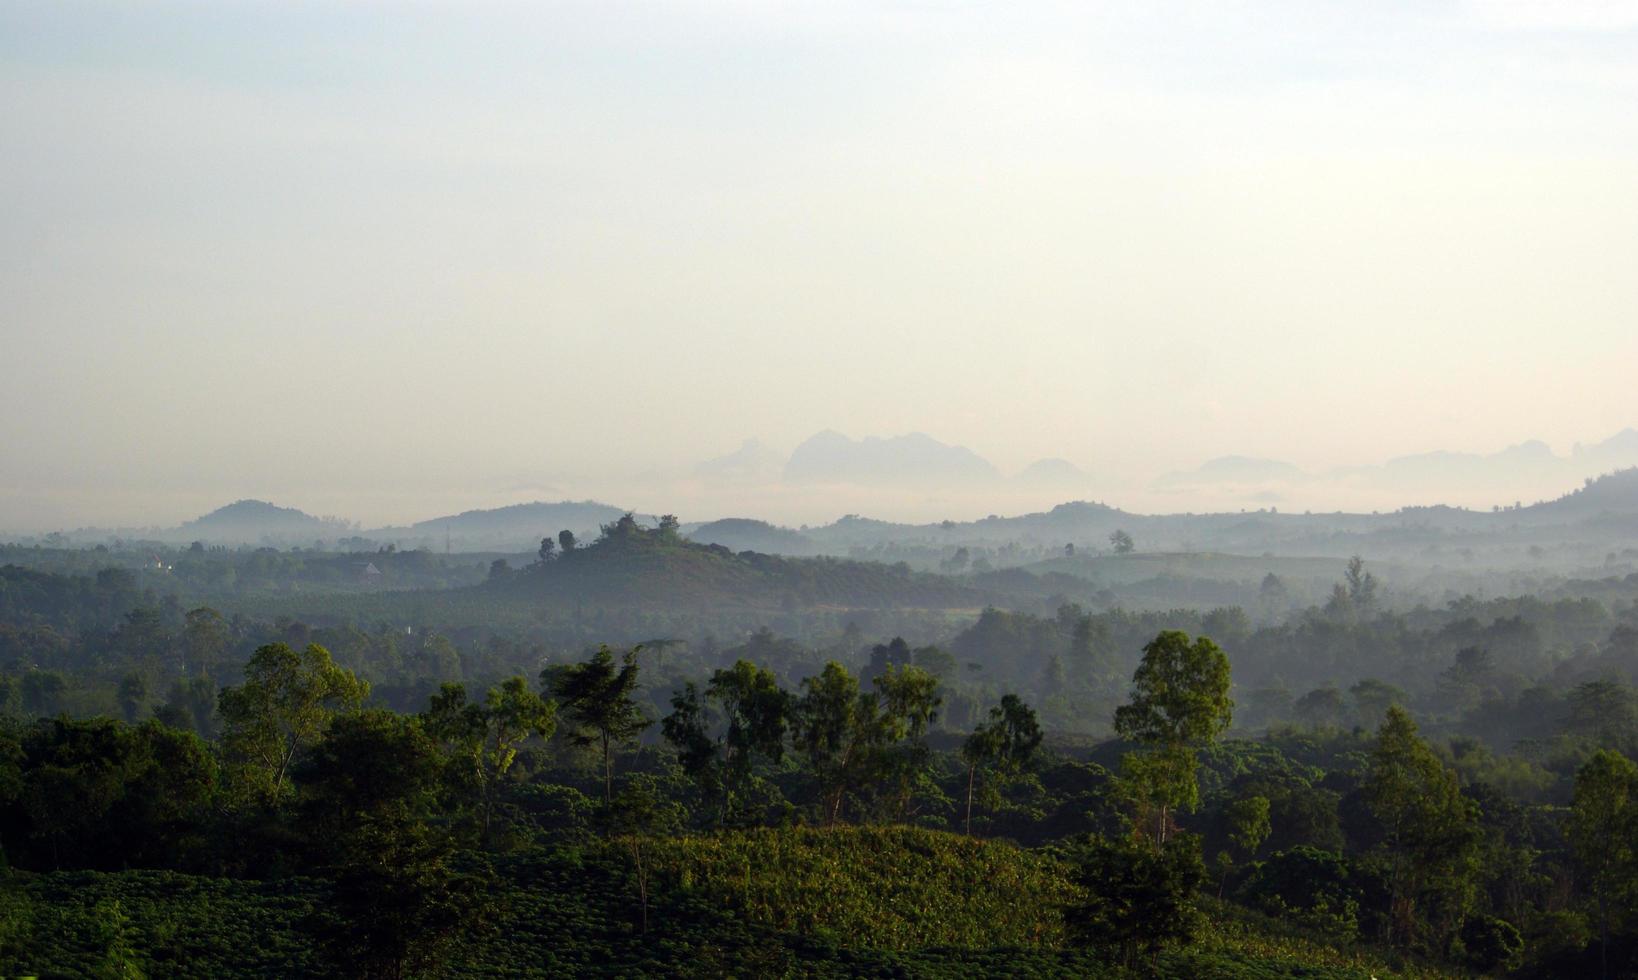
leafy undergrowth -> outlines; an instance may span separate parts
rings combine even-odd
[[[915,977],[1122,978],[1143,976],[1253,978],[1435,977],[1439,975],[1338,947],[1237,907],[1208,903],[1212,925],[1196,943],[1129,972],[1110,964],[1093,951],[1065,948],[1059,903],[1075,896],[1060,867],[1045,853],[905,827],[767,830],[646,842],[644,855],[653,869],[648,931],[644,932],[629,851],[617,844],[530,851],[494,859],[493,911],[481,931],[453,953],[443,975],[502,977]],[[300,923],[325,897],[322,881],[235,881],[152,871],[13,874],[0,889],[0,975],[199,977],[324,976],[327,972]]]
[[[1312,931],[1227,902],[1205,899],[1201,901],[1209,923],[1189,949],[1178,952],[1174,958],[1181,961],[1237,963],[1239,972],[1223,973],[1206,970],[1191,975],[1217,975],[1249,977],[1356,977],[1360,976],[1418,978],[1432,979],[1456,976],[1420,962],[1370,946],[1351,945],[1339,946]]]
[[[839,946],[899,950],[930,947],[1058,947],[1064,942],[1061,906],[1077,896],[1058,862],[1000,841],[985,841],[908,826],[767,829],[656,841],[649,844],[657,877],[675,892],[698,895],[772,929],[813,937]]]
[[[320,883],[301,880],[273,883],[200,877],[162,871],[129,871],[121,873],[61,872],[44,875],[14,874],[0,884],[0,975],[53,977],[150,976],[213,978],[227,976],[301,976],[315,973],[311,945],[294,927],[324,894]]]

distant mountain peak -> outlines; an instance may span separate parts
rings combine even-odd
[[[990,483],[999,479],[998,469],[966,447],[945,444],[922,432],[888,437],[872,436],[856,440],[832,430],[823,430],[798,445],[785,465],[784,478],[792,483],[843,483],[863,485],[906,485]]]
[[[1587,456],[1598,457],[1621,456],[1630,462],[1638,463],[1638,428],[1626,427],[1600,442],[1590,445],[1576,445],[1573,455],[1577,457]]]
[[[783,461],[780,456],[755,438],[748,438],[733,452],[704,461],[695,465],[694,474],[700,478],[740,481],[777,480]]]
[[[222,506],[188,523],[193,526],[209,522],[232,520],[276,518],[318,520],[299,509],[279,506],[264,500],[246,498]]]
[[[341,522],[316,517],[298,509],[279,506],[267,501],[247,498],[225,505],[180,526],[178,532],[207,540],[229,542],[253,542],[265,539],[293,538],[333,532],[343,527]]]

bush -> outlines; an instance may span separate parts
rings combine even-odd
[[[1087,900],[1069,910],[1067,917],[1077,941],[1117,953],[1130,965],[1141,952],[1152,956],[1167,944],[1186,942],[1197,931],[1200,917],[1193,904],[1194,895],[1205,876],[1198,838],[1179,834],[1158,850],[1139,840],[1090,837],[1072,849],[1071,856],[1077,867],[1075,880],[1087,893]]]
[[[1336,938],[1350,939],[1357,935],[1360,892],[1348,861],[1339,854],[1306,846],[1299,846],[1279,853],[1255,867],[1237,892],[1241,900],[1268,915],[1288,920]]]
[[[1515,968],[1521,962],[1524,945],[1522,937],[1518,930],[1505,920],[1490,916],[1479,915],[1468,918],[1461,929],[1460,936],[1466,962],[1475,971],[1484,973]]]

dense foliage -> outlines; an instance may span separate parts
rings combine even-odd
[[[0,619],[0,971],[77,975],[268,975],[857,974],[1098,976],[1157,969],[1175,975],[1480,974],[1625,976],[1638,972],[1638,700],[1638,625],[1628,599],[1454,599],[1443,609],[1391,609],[1364,563],[1350,563],[1327,603],[1261,624],[1238,608],[1141,613],[1060,603],[1045,610],[986,610],[910,640],[869,643],[857,609],[831,631],[789,636],[768,628],[588,648],[572,638],[608,622],[587,616],[565,633],[553,599],[569,580],[637,574],[653,563],[727,560],[674,534],[616,521],[591,545],[565,541],[465,592],[404,593],[423,610],[413,622],[348,620],[323,595],[309,618],[264,618],[251,607],[188,606],[118,567],[92,573],[5,568]],[[457,595],[544,611],[535,625],[463,628]]]

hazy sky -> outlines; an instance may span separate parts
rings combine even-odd
[[[1275,457],[1316,469],[1441,448],[1484,452],[1536,437],[1561,450],[1638,422],[1638,1],[1046,3],[290,3],[94,3],[0,2],[0,528],[170,522],[247,495],[379,523],[535,497],[596,496],[703,518],[764,506],[782,520],[824,520],[860,504],[675,488],[667,475],[754,437],[783,452],[820,428],[885,435],[917,430],[973,448],[1010,473],[1040,456],[1067,457],[1103,495],[1226,452]]]

